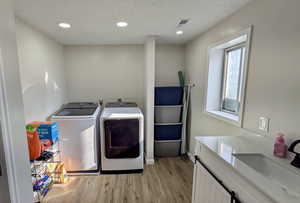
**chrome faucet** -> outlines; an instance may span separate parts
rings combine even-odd
[[[288,151],[293,153],[297,155],[295,157],[294,159],[291,163],[291,165],[296,166],[294,167],[300,168],[300,153],[296,152],[295,153],[295,149],[296,145],[300,144],[300,140],[297,140],[295,141],[289,146]]]

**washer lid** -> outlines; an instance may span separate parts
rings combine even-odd
[[[97,108],[90,108],[74,109],[65,109],[67,108],[63,109],[56,113],[55,116],[92,116],[94,113],[96,109]]]
[[[97,103],[87,102],[73,102],[71,103],[65,104],[63,107],[63,109],[75,109],[90,108],[95,109],[99,106],[98,105]]]

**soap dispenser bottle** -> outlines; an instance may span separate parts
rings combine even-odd
[[[275,138],[274,149],[274,153],[273,151],[274,156],[276,156],[280,158],[284,158],[286,157],[287,145],[285,143],[284,134],[282,133],[278,133],[276,139]]]

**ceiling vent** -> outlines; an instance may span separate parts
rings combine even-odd
[[[177,27],[181,27],[189,22],[189,19],[181,19],[178,24]]]

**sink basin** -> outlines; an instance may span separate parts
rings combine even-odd
[[[271,181],[276,182],[281,185],[281,188],[285,190],[289,190],[290,189],[295,191],[300,192],[300,185],[299,187],[300,176],[287,168],[283,166],[282,166],[271,159],[262,154],[233,154],[234,157],[240,161],[247,165],[266,178]]]

